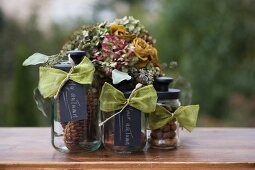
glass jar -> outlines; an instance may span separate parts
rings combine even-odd
[[[148,141],[149,141],[150,147],[160,149],[175,149],[179,144],[179,124],[176,120],[175,118],[162,127],[157,129],[151,130],[149,131],[150,133]],[[163,107],[172,113],[181,105],[179,98],[180,96],[180,90],[178,89],[174,89],[168,88],[169,83],[171,82],[169,78],[163,78],[163,77],[159,79],[161,80],[156,80],[158,86],[157,88],[158,102],[157,104]],[[165,87],[160,87],[162,82],[163,86],[167,86]]]
[[[127,106],[123,111],[105,123],[102,127],[102,131],[103,135],[102,139],[104,147],[108,150],[111,150],[118,153],[131,153],[141,151],[143,151],[146,145],[146,138],[147,140],[146,131],[146,121],[145,114],[143,113],[139,110],[133,107],[129,106]],[[118,112],[119,111],[115,111],[111,112],[101,112],[101,115],[102,121],[105,120],[114,114]],[[131,93],[132,92],[128,92],[124,93],[125,97],[128,98]]]
[[[52,126],[52,138],[51,138],[53,147],[62,152],[89,152],[97,150],[100,146],[101,143],[100,132],[98,125],[98,116],[99,108],[98,93],[97,89],[92,87],[92,85],[83,85],[75,82],[71,80],[68,80],[63,87],[62,87],[58,96],[56,99],[51,98],[52,104],[51,122]],[[70,56],[74,61],[75,64],[77,64],[81,61],[81,57],[85,55],[83,51],[71,51],[68,52]],[[69,64],[58,64],[53,67],[60,69],[64,71],[69,72],[71,65]]]

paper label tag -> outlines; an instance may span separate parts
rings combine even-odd
[[[87,115],[87,99],[85,91],[86,90],[84,85],[80,84],[77,83],[71,80],[70,80],[66,82],[66,83],[62,88],[59,94],[59,101],[60,117],[60,121],[63,122],[76,121],[86,119]]]
[[[114,145],[117,146],[140,146],[141,136],[141,111],[130,106],[127,106],[121,113],[116,116],[115,115],[115,120]]]

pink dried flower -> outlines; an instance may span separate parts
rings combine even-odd
[[[113,69],[117,69],[121,71],[127,71],[130,66],[132,67],[134,66],[134,62],[133,60],[135,55],[134,54],[134,47],[123,39],[111,34],[107,34],[104,38],[102,42],[102,49],[100,52],[96,52],[93,54],[93,58],[94,58],[93,62],[99,66],[101,71],[106,75],[110,75]]]
[[[102,43],[102,50],[105,52],[116,52],[123,49],[124,47],[125,49],[126,43],[125,45],[125,40],[121,39],[120,39],[114,35],[108,34],[110,35],[106,35],[103,40]]]

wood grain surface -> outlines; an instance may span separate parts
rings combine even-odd
[[[210,169],[229,169],[233,170],[246,169],[255,169],[255,128],[197,128],[191,133],[184,131],[181,132],[182,145],[177,150],[163,150],[149,149],[148,152],[144,152],[133,154],[118,154],[102,149],[92,153],[74,154],[66,154],[58,152],[51,146],[50,139],[50,128],[0,128],[0,169],[87,169],[146,169],[182,169],[186,170],[194,169],[199,170]]]

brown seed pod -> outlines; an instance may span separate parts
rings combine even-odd
[[[170,127],[172,131],[174,131],[178,128],[177,127],[176,123],[175,123],[170,126]]]
[[[94,88],[90,89],[89,88],[87,95],[87,119],[85,120],[84,129],[85,132],[87,136],[85,137],[89,140],[93,141],[95,139],[96,129],[97,129],[95,123],[96,116],[98,112],[98,93],[96,89]]]
[[[162,145],[159,141],[161,140],[155,139],[151,139],[150,142],[151,145],[158,146]]]
[[[152,139],[150,140],[150,144],[153,146],[158,146],[162,147],[173,146],[175,147],[177,144],[177,139],[175,138],[173,139],[158,139],[160,140],[156,139]]]
[[[65,125],[64,134],[64,141],[67,148],[71,151],[75,151],[79,149],[80,149],[80,142],[82,142],[84,138],[84,121],[82,120],[79,121],[69,122]]]
[[[159,129],[155,130],[152,130],[151,133],[152,134],[150,134],[153,139],[161,139],[163,136],[163,132]]]
[[[163,139],[173,139],[176,135],[177,134],[173,131],[169,131],[171,132],[163,133]]]
[[[177,146],[177,139],[175,138],[171,139],[165,139],[165,145],[170,146]]]
[[[170,128],[171,126],[167,124],[168,125],[165,125],[162,129],[163,132],[169,132],[170,130]]]

